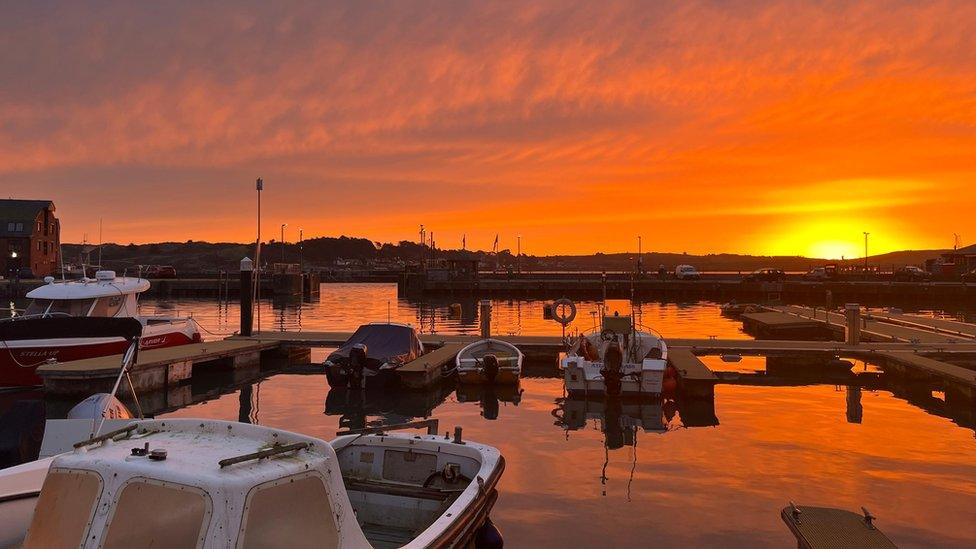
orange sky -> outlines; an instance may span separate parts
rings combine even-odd
[[[632,250],[641,234],[645,250],[861,256],[864,231],[871,231],[871,254],[903,248],[947,248],[959,232],[965,244],[976,241],[976,187],[976,4],[969,2],[571,2],[309,3],[170,5],[15,3],[4,8],[0,40],[0,196],[55,199],[64,227],[64,240],[96,239],[101,216],[107,241],[253,240],[254,177],[264,177],[265,234],[272,238],[287,221],[291,240],[303,226],[306,237],[347,234],[385,241],[415,239],[420,222],[434,231],[440,247],[456,247],[466,232],[469,247],[489,248],[496,232],[509,249],[522,233],[523,250],[533,254]]]

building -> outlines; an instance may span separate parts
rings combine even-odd
[[[0,200],[0,276],[11,278],[45,277],[56,273],[59,262],[60,224],[55,215],[55,207],[53,201],[43,200],[9,200]]]
[[[972,245],[966,247],[955,249],[941,254],[940,258],[926,261],[926,270],[939,277],[946,278],[955,278],[971,271],[976,270],[976,245]]]

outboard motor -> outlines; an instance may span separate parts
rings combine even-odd
[[[351,387],[363,387],[364,371],[367,365],[368,349],[365,344],[357,343],[351,348],[349,354],[349,375],[351,383],[347,384]]]
[[[489,383],[494,383],[499,371],[499,363],[496,355],[492,354],[485,354],[482,360],[483,364],[483,372]]]
[[[499,530],[493,523],[489,517],[478,530],[475,535],[475,549],[503,549],[504,545],[504,540]]]
[[[614,335],[604,354],[604,367],[600,372],[604,379],[607,396],[619,396],[622,388],[622,378],[623,352],[620,347],[616,335]]]

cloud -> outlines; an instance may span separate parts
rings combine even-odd
[[[502,206],[527,219],[497,221],[484,234],[523,224],[555,252],[614,248],[594,235],[565,244],[566,231],[641,230],[664,218],[752,217],[757,224],[770,215],[806,215],[832,199],[807,192],[834,181],[874,180],[871,197],[840,202],[853,210],[918,200],[928,212],[974,203],[972,190],[949,202],[938,194],[973,178],[976,137],[976,39],[965,22],[976,20],[976,6],[962,2],[621,2],[403,3],[318,2],[129,4],[13,3],[0,23],[0,74],[17,75],[0,83],[0,180],[11,195],[47,195],[58,201],[68,235],[118,190],[139,186],[153,189],[161,172],[169,188],[150,206],[111,212],[120,219],[143,219],[177,207],[190,216],[217,215],[228,222],[193,235],[132,225],[132,240],[249,237],[250,218],[240,212],[251,196],[232,194],[260,175],[291,195],[268,195],[275,215],[303,216],[302,223],[332,234],[347,232],[388,240],[407,236],[422,219],[444,221],[444,231],[462,232],[471,220],[497,219]],[[716,223],[695,234],[669,233],[660,245],[672,249],[738,247]],[[923,181],[926,192],[906,194],[888,181]],[[937,237],[920,223],[915,244]],[[78,182],[98,183],[97,201]]]

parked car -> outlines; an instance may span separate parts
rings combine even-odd
[[[918,267],[913,265],[906,266],[896,270],[893,275],[893,279],[896,281],[911,282],[929,281],[931,278],[931,274]]]
[[[688,265],[678,265],[675,269],[674,274],[676,279],[681,280],[700,280],[701,276],[694,266]]]
[[[783,270],[771,268],[761,268],[747,275],[743,278],[743,282],[774,282],[783,281],[786,276]]]
[[[177,273],[175,267],[171,266],[162,266],[152,265],[147,267],[142,273],[143,278],[162,279],[173,279],[177,278]]]
[[[803,275],[803,279],[811,281],[823,281],[828,279],[829,277],[825,268],[823,267],[819,267],[812,269]]]
[[[969,283],[976,283],[976,269],[963,274],[961,277],[962,282]]]

